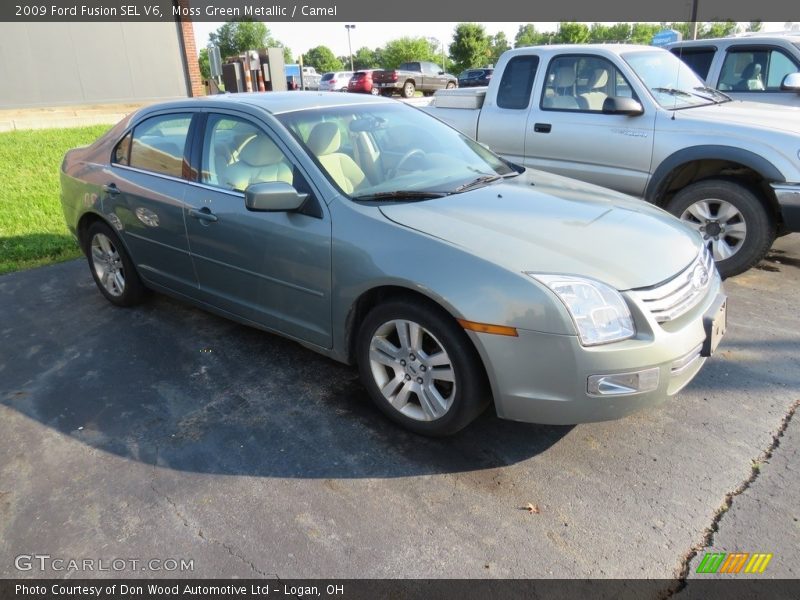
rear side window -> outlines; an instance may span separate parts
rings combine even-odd
[[[114,150],[112,158],[113,163],[124,165],[129,165],[130,152],[132,133],[129,131],[117,145]]]
[[[498,89],[497,104],[498,108],[515,109],[520,110],[528,107],[530,100],[532,87],[539,61],[538,57],[533,55],[513,57],[507,64]]]
[[[133,131],[129,154],[129,165],[143,170],[179,178],[183,176],[183,158],[192,114],[173,114],[153,117],[144,121],[136,126]]]
[[[672,48],[672,53],[685,62],[701,79],[706,80],[716,51],[714,47],[706,47],[702,48]]]

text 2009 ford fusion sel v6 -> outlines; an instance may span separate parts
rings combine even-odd
[[[616,418],[674,395],[693,378],[724,334],[726,303],[719,276],[699,234],[658,208],[601,188],[513,165],[422,111],[388,99],[311,93],[267,93],[207,98],[154,105],[125,119],[91,146],[69,151],[62,166],[63,206],[67,224],[80,241],[100,291],[110,302],[124,307],[141,301],[148,289],[167,293],[243,323],[286,336],[338,361],[356,365],[374,403],[391,418],[419,434],[450,434],[469,424],[492,400],[498,416],[519,421],[566,424]]]

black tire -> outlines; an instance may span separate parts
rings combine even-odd
[[[381,95],[387,97],[391,97],[393,94],[393,90],[391,89],[384,89],[380,91]]]
[[[768,252],[776,236],[776,225],[775,220],[766,207],[748,187],[732,181],[721,179],[712,179],[691,184],[676,194],[666,206],[667,210],[677,217],[697,227],[703,224],[698,218],[688,213],[688,209],[699,202],[707,201],[712,210],[721,206],[719,202],[726,202],[733,206],[740,214],[728,223],[735,225],[742,222],[747,229],[742,237],[726,237],[723,232],[719,239],[737,242],[735,252],[728,258],[716,261],[716,265],[722,277],[727,278],[744,272],[760,261]],[[716,238],[710,237],[707,242],[713,243]]]
[[[360,376],[372,400],[382,412],[395,422],[416,433],[429,436],[443,436],[453,434],[467,426],[488,406],[491,396],[483,368],[476,350],[464,331],[451,316],[439,308],[415,299],[396,299],[380,305],[371,310],[362,323],[357,334],[356,353]],[[372,364],[370,357],[370,347],[374,336],[394,320],[405,320],[418,324],[426,332],[421,338],[424,343],[442,348],[449,358],[454,381],[449,389],[450,404],[442,415],[428,420],[410,417],[394,407],[382,393],[373,370],[385,369],[384,377],[391,380],[393,375],[401,376],[403,367],[397,364],[393,367]],[[416,399],[416,407],[411,399],[403,410],[424,414],[423,404],[419,396],[412,392],[407,397]],[[422,365],[426,357],[404,356],[409,365],[416,365],[417,373],[424,375]],[[432,374],[437,368],[429,366],[428,378],[437,379]],[[447,386],[442,393],[440,381],[437,385],[442,397],[447,393]],[[394,344],[399,351],[402,344]]]
[[[414,82],[410,81],[406,81],[402,89],[402,96],[405,98],[413,98],[416,90]]]
[[[119,237],[107,223],[98,221],[91,225],[87,232],[85,242],[85,250],[91,273],[99,290],[109,302],[121,307],[128,307],[141,303],[147,291]],[[101,279],[101,273],[108,272],[109,268],[121,274],[123,283],[120,290],[119,284],[104,283]],[[104,239],[108,243],[118,259],[111,259],[111,255],[103,253]]]
[[[380,93],[381,93],[379,89],[375,87],[372,87],[370,91],[370,94],[376,96],[380,95]]]
[[[452,89],[456,88],[456,83],[451,81],[447,83],[446,88],[447,89]]]

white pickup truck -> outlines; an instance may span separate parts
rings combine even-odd
[[[427,111],[514,162],[611,188],[657,204],[699,230],[711,246],[721,275],[731,276],[749,269],[767,253],[776,235],[800,230],[800,109],[734,101],[720,92],[707,88],[691,69],[665,49],[630,45],[555,45],[515,49],[502,54],[488,87],[438,91]]]

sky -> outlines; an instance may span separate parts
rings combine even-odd
[[[336,56],[348,56],[348,41],[345,23],[323,22],[317,23],[275,22],[266,24],[273,37],[289,47],[295,56],[319,45],[328,46]],[[350,33],[353,53],[363,46],[372,49],[383,46],[387,41],[405,36],[436,38],[445,44],[445,53],[451,41],[457,23],[373,23],[363,23],[355,22],[356,27]],[[208,35],[220,27],[223,22],[195,22],[194,27],[197,49],[205,47],[208,42]],[[521,22],[506,23],[483,23],[488,34],[493,35],[500,31],[505,32],[507,38],[512,45]],[[533,23],[539,32],[555,31],[558,24],[554,22]],[[763,23],[763,31],[777,31],[783,29],[784,23]]]

